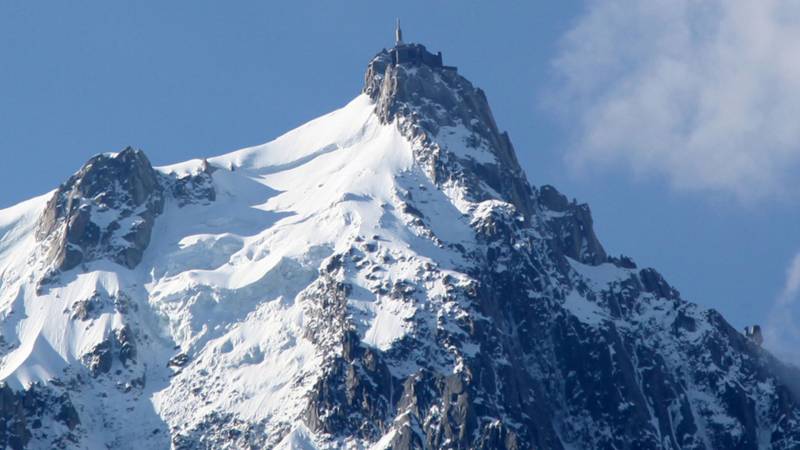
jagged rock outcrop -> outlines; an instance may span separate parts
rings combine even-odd
[[[180,176],[174,175],[170,177],[166,184],[169,185],[172,195],[178,201],[178,206],[182,207],[191,204],[207,204],[216,200],[216,190],[213,183],[212,173],[216,170],[207,160],[203,160],[198,171],[192,173],[184,174]]]
[[[117,154],[101,154],[89,160],[80,171],[71,177],[55,191],[37,225],[36,238],[47,247],[47,257],[54,270],[66,271],[86,262],[106,257],[128,268],[134,268],[141,260],[145,249],[150,242],[152,229],[157,215],[162,212],[164,205],[164,194],[158,175],[143,152],[129,147]]]
[[[499,131],[484,92],[474,86],[451,67],[433,67],[426,65],[394,65],[387,51],[383,51],[374,57],[367,67],[363,92],[375,101],[375,112],[384,123],[395,121],[403,134],[416,145],[416,157],[438,185],[453,183],[465,189],[468,197],[477,202],[493,198],[495,191],[516,206],[526,220],[534,210],[533,196],[507,133]],[[448,164],[447,159],[458,159],[458,164]]]
[[[79,441],[78,434],[80,423],[79,417],[68,395],[46,386],[34,385],[21,392],[16,392],[4,384],[0,384],[0,419],[0,442],[4,448],[14,450],[21,450],[29,448],[32,440],[46,442],[48,447],[54,449],[67,449],[72,447]],[[67,432],[61,433],[58,427],[62,427]]]
[[[129,147],[116,154],[100,154],[89,160],[83,167],[56,190],[37,224],[36,237],[43,244],[51,269],[51,275],[72,269],[81,264],[104,258],[108,258],[130,269],[134,268],[139,264],[148,245],[157,216],[162,213],[167,197],[172,197],[180,208],[190,204],[207,204],[217,199],[212,177],[214,169],[205,159],[197,171],[183,174],[161,174],[152,167],[144,152]]]
[[[554,237],[554,246],[558,247],[565,255],[584,264],[597,265],[609,261],[608,256],[595,234],[593,227],[593,219],[588,205],[568,201],[567,197],[560,193],[553,186],[545,185],[538,190],[538,199],[543,208],[549,212],[544,217],[546,225]]]

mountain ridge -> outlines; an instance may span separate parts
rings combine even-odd
[[[268,143],[212,158],[153,169],[143,153],[132,149],[97,156],[53,193],[0,213],[0,309],[2,319],[0,441],[10,448],[319,448],[421,449],[632,448],[793,448],[800,443],[800,407],[780,363],[728,325],[718,313],[686,302],[654,269],[640,269],[627,257],[609,257],[593,230],[590,207],[567,199],[552,186],[532,187],[520,167],[510,137],[498,129],[484,94],[450,66],[397,59],[398,48],[378,53],[368,64],[363,92],[343,108],[312,121]]]

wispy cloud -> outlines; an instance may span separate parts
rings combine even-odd
[[[793,259],[787,268],[785,284],[781,293],[775,301],[769,315],[769,321],[764,330],[765,346],[779,356],[800,366],[800,324],[796,321],[797,313],[800,308],[800,252]]]
[[[626,166],[638,175],[663,175],[675,188],[728,193],[746,201],[756,200],[768,195],[795,193],[796,183],[787,182],[792,171],[800,167],[800,2],[786,0],[590,0],[585,13],[565,37],[554,66],[560,82],[555,98],[576,130],[578,139],[568,158],[577,167]]]

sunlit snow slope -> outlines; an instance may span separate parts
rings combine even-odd
[[[322,259],[345,250],[359,236],[382,234],[393,253],[412,253],[413,237],[385,207],[396,202],[397,175],[412,171],[411,147],[395,127],[380,124],[370,99],[363,94],[341,109],[313,121],[269,143],[211,159],[217,198],[213,203],[180,207],[170,200],[158,220],[145,258],[135,270],[125,270],[105,261],[92,262],[40,293],[35,284],[46,268],[38,259],[32,231],[48,197],[44,196],[0,212],[2,273],[3,335],[9,351],[3,356],[1,378],[17,389],[53,379],[130,321],[149,337],[146,349],[140,349],[141,371],[149,379],[163,379],[161,389],[146,393],[153,396],[153,410],[171,426],[188,426],[208,412],[223,410],[246,420],[295,419],[303,405],[301,399],[321,366],[313,346],[303,338],[304,313],[295,297],[315,280]],[[387,346],[404,333],[402,306],[377,303],[366,297],[362,306],[365,316],[365,339],[377,346]],[[115,311],[102,312],[90,322],[76,321],[68,312],[97,295],[114,299],[130,295],[135,303],[143,302],[135,317]],[[168,381],[165,366],[176,346],[197,361]],[[198,172],[201,160],[157,169],[165,174]],[[84,399],[72,399],[87,412],[93,408],[93,391]],[[199,382],[204,386],[204,402],[198,402],[191,392]],[[459,221],[457,211],[451,211],[449,219]],[[119,419],[126,415],[120,401]]]

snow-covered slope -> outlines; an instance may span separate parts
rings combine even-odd
[[[549,186],[534,189],[523,176],[508,136],[498,130],[483,94],[451,68],[432,64],[395,64],[386,50],[369,62],[364,92],[341,109],[307,123],[269,143],[214,158],[155,168],[137,149],[96,156],[55,191],[0,212],[0,415],[0,442],[11,448],[396,448],[799,448],[800,406],[786,379],[797,375],[734,330],[717,314],[686,302],[652,269],[638,269],[630,259],[609,257],[594,234],[589,207],[572,202]]]

